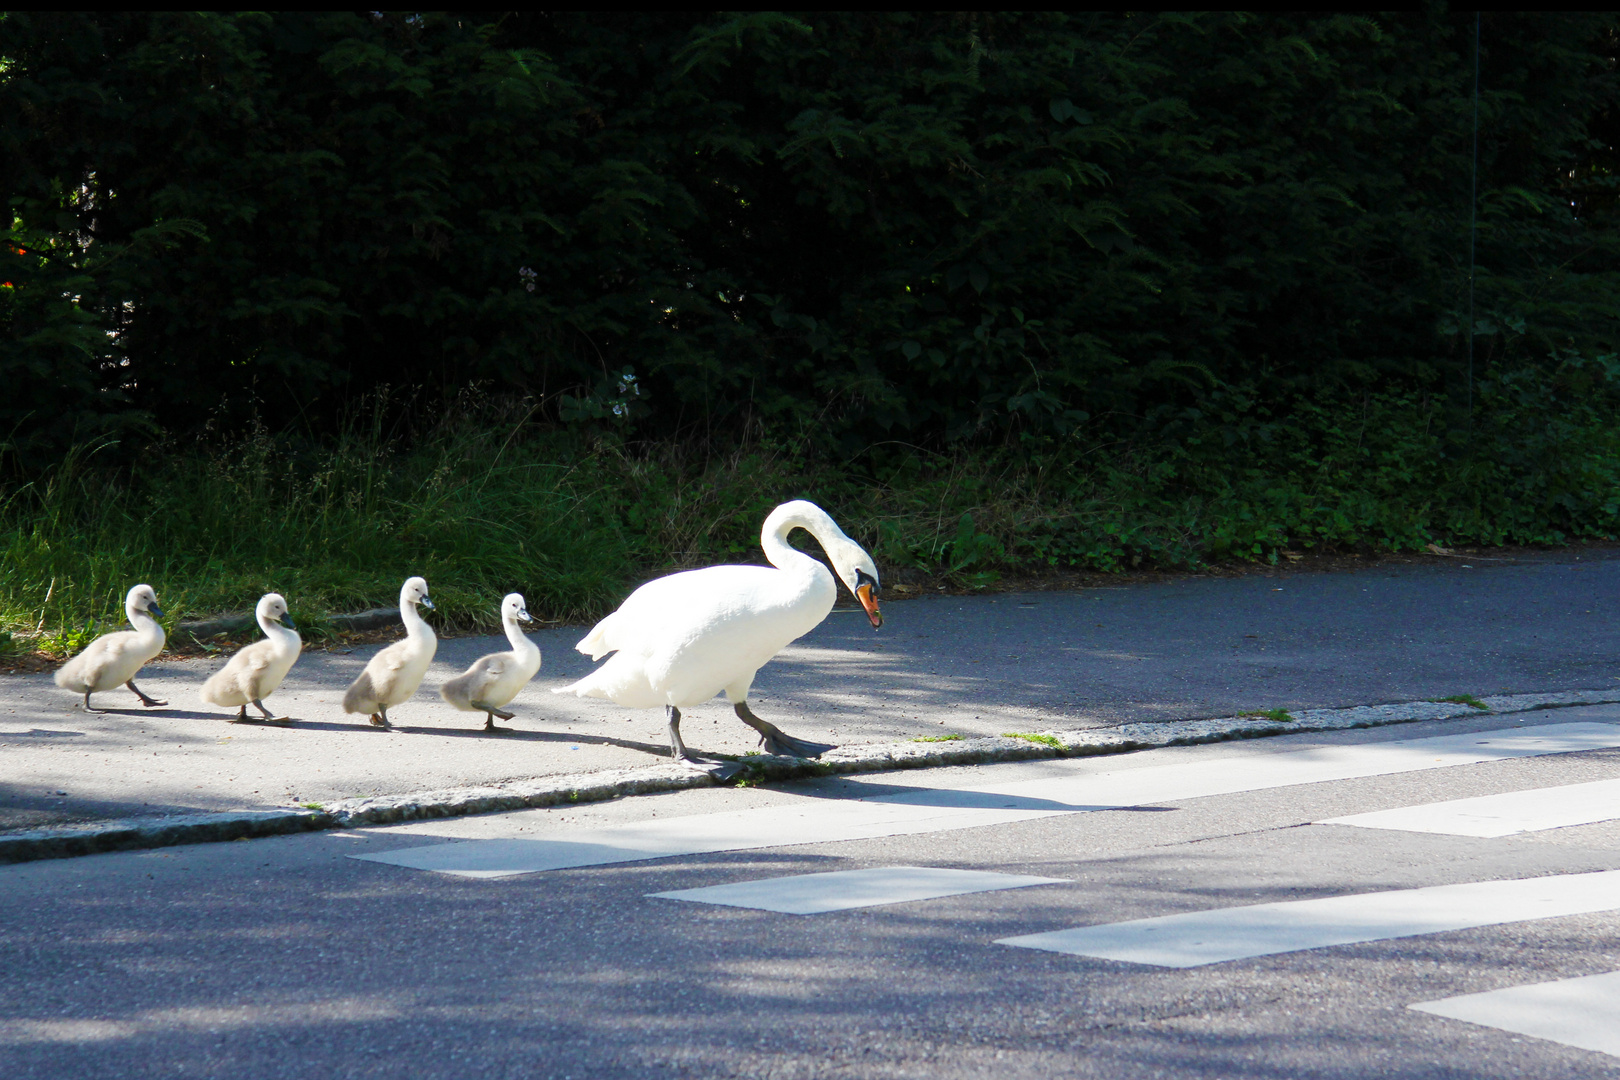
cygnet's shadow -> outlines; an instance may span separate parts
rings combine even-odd
[[[481,728],[448,728],[413,726],[406,727],[396,725],[393,730],[402,733],[444,736],[460,738],[478,738],[502,741],[587,743],[593,745],[614,746],[639,751],[666,758],[670,756],[669,744],[651,744],[632,740],[590,735],[582,735],[511,728],[502,728],[492,731]]]
[[[88,715],[99,715],[141,717],[153,716],[172,719],[221,720],[228,718],[224,713],[206,713],[186,709],[161,706],[154,708],[129,709],[125,708],[96,708],[88,711]],[[77,708],[81,713],[86,712],[81,704]]]

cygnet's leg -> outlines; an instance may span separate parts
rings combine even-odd
[[[718,780],[727,780],[743,770],[743,766],[733,762],[711,762],[693,755],[686,748],[679,732],[681,716],[679,709],[669,704],[666,708],[668,720],[668,731],[674,758],[705,769]]]
[[[86,712],[98,712],[101,710],[97,710],[92,707],[90,701],[91,691],[85,691],[83,706]]]
[[[263,704],[262,700],[255,698],[252,703],[263,713],[265,722],[285,726],[290,723],[290,718],[284,717],[278,717]],[[245,718],[246,706],[243,706],[243,713]]]
[[[767,753],[804,758],[815,758],[837,747],[832,744],[823,744],[795,738],[786,734],[770,723],[760,719],[751,712],[746,701],[734,702],[734,710],[739,719],[760,733],[762,743]]]
[[[166,706],[169,702],[161,700],[154,699],[138,688],[131,679],[124,684],[138,696],[144,706],[148,708]]]
[[[386,710],[386,706],[379,704],[378,711],[370,715],[370,721],[371,725],[384,729],[391,729],[392,726],[387,717]]]
[[[486,723],[484,727],[485,731],[505,731],[509,729],[496,728],[494,721],[496,717],[505,720],[512,720],[515,714],[489,704],[480,700],[473,700],[469,703],[476,708],[486,712]]]
[[[248,721],[246,704],[243,704],[240,709],[238,716],[231,722],[240,723],[245,723]]]

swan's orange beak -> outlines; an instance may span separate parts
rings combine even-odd
[[[882,627],[883,619],[874,592],[874,587],[869,583],[862,583],[856,590],[856,596],[865,610],[874,629]]]

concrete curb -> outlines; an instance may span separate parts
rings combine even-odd
[[[717,785],[709,773],[673,763],[632,770],[615,770],[511,781],[497,785],[338,801],[319,808],[226,812],[124,820],[0,835],[0,863],[67,857],[111,851],[222,841],[342,827],[347,828],[605,800],[615,797]],[[1016,737],[983,737],[937,742],[909,742],[852,746],[831,751],[818,761],[762,755],[745,758],[749,782],[854,773],[1107,754],[1305,732],[1331,731],[1472,716],[1511,714],[1549,708],[1620,703],[1620,689],[1537,694],[1501,695],[1479,699],[1489,711],[1458,703],[1421,701],[1379,706],[1305,710],[1285,721],[1255,715],[1198,720],[1130,723],[1109,728],[1028,732]]]

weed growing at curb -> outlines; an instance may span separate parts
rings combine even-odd
[[[1002,733],[1002,737],[1020,739],[1061,749],[1064,745],[1063,741],[1055,736],[1045,734],[1011,732]]]
[[[1251,717],[1264,718],[1280,723],[1291,723],[1294,719],[1289,712],[1281,708],[1276,708],[1267,710],[1254,710],[1242,712],[1236,715],[1243,717]]]
[[[914,737],[909,741],[921,743],[931,743],[955,741],[963,740],[963,736],[959,734],[942,734],[944,735]]]
[[[324,811],[324,805],[319,802],[308,802],[300,804],[301,808],[314,811]]]
[[[1459,694],[1443,698],[1430,700],[1435,703],[1462,704],[1483,711],[1490,711],[1489,706],[1475,696],[1467,694]]]

